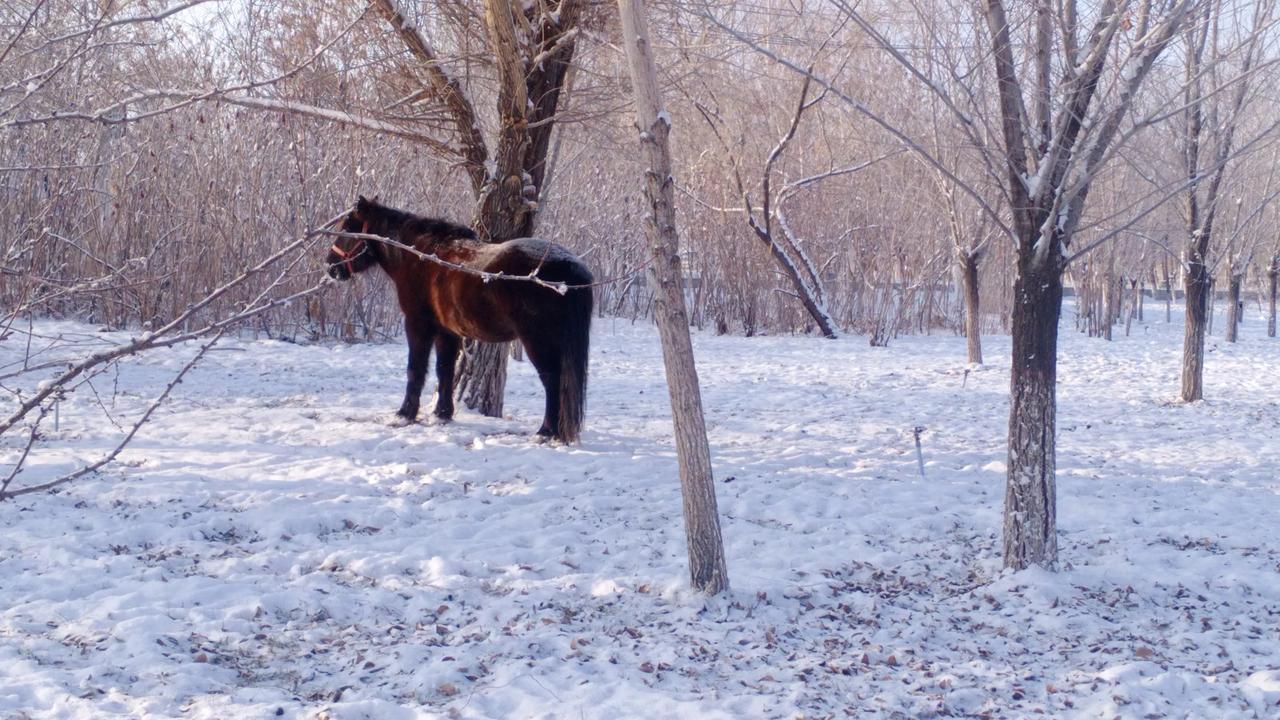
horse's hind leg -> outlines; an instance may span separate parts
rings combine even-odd
[[[436,358],[437,396],[433,414],[442,420],[451,420],[454,413],[454,375],[458,356],[460,349],[460,338],[447,332],[441,332],[436,339],[437,360]]]
[[[420,397],[424,384],[429,361],[429,356],[435,333],[430,329],[406,317],[405,324],[406,336],[408,344],[408,360],[406,390],[403,402],[396,414],[407,421],[413,421],[418,417]]]
[[[555,436],[559,421],[560,405],[560,397],[559,393],[561,366],[559,353],[554,347],[540,343],[533,339],[525,339],[523,343],[530,361],[537,371],[545,393],[545,410],[543,423],[537,432],[538,437],[549,438]]]

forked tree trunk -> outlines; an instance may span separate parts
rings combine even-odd
[[[683,507],[692,586],[711,595],[729,587],[706,431],[683,294],[668,137],[671,122],[661,104],[643,0],[618,0],[625,48],[630,67],[641,146],[645,160],[645,196],[648,209],[645,230],[654,257],[647,270],[654,293],[654,314],[661,340],[673,420],[683,499]]]
[[[1274,266],[1268,271],[1269,285],[1269,297],[1268,326],[1267,333],[1268,337],[1276,337],[1277,311],[1277,303],[1278,281],[1280,281],[1280,267]]]
[[[1057,563],[1056,516],[1056,348],[1066,260],[1063,254],[1083,214],[1091,184],[1073,180],[1082,168],[1086,179],[1100,167],[1146,74],[1179,27],[1185,7],[1152,25],[1146,12],[1138,18],[1135,44],[1121,74],[1124,88],[1113,111],[1094,122],[1090,112],[1114,38],[1122,36],[1121,22],[1130,22],[1127,14],[1106,11],[1087,46],[1065,52],[1068,62],[1089,58],[1076,67],[1078,74],[1054,92],[1051,60],[1038,62],[1035,113],[1042,128],[1052,128],[1036,154],[1038,170],[1028,161],[1027,150],[1037,145],[1027,131],[1026,86],[1019,79],[1017,56],[1028,51],[1013,42],[1004,1],[990,0],[984,6],[991,44],[989,55],[999,90],[1001,127],[1005,151],[1001,158],[1008,174],[1005,188],[1016,234],[1017,270],[1013,299],[1012,328],[1011,386],[1006,499],[1004,513],[1004,565],[1017,570],[1036,565],[1052,569]],[[1054,44],[1050,3],[1042,0],[1045,16],[1038,24],[1033,52],[1053,54]],[[1085,160],[1082,167],[1072,167],[1072,158]],[[1034,173],[1038,182],[1027,182]],[[1074,26],[1067,35],[1074,39]]]
[[[1185,318],[1181,397],[1186,403],[1203,399],[1203,376],[1205,337],[1208,323],[1209,295],[1211,284],[1205,263],[1193,258],[1188,264],[1185,282]]]
[[[1004,566],[1017,569],[1037,565],[1052,569],[1057,563],[1056,512],[1056,346],[1063,291],[1062,272],[1053,258],[1047,258],[1037,269],[1029,262],[1022,263],[1015,281],[1012,320],[1011,393],[1008,438],[1008,466],[1004,521]]]
[[[1228,304],[1226,320],[1225,341],[1233,343],[1238,341],[1238,329],[1241,319],[1241,304],[1240,300],[1241,292],[1242,277],[1234,273],[1230,273],[1229,279],[1227,300]]]
[[[485,20],[499,82],[498,101],[499,136],[485,168],[477,168],[470,157],[469,169],[477,199],[475,226],[480,238],[488,242],[501,242],[533,234],[547,167],[546,161],[556,114],[575,49],[574,33],[583,2],[579,0],[560,0],[553,17],[536,13],[537,6],[516,5],[509,0],[484,0]],[[465,405],[489,417],[500,417],[503,411],[509,342],[493,345],[469,341],[466,353],[462,356],[458,373],[458,395]],[[536,63],[520,53],[529,32],[533,34],[534,50],[540,53]]]
[[[816,274],[810,275],[814,284],[806,280],[796,261],[791,258],[783,247],[769,233],[756,229],[757,234],[765,243],[781,270],[790,280],[795,291],[795,295],[800,301],[811,319],[817,326],[822,336],[828,339],[837,339],[839,335],[835,322],[830,315],[825,302],[820,278]]]
[[[983,359],[981,339],[979,275],[980,253],[966,252],[959,252],[957,256],[958,268],[964,301],[965,318],[964,325],[967,343],[968,363],[983,364]]]

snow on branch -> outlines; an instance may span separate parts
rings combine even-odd
[[[28,427],[27,439],[17,463],[0,483],[0,500],[60,485],[101,468],[115,459],[168,396],[171,390],[226,332],[245,321],[319,292],[333,282],[327,277],[305,289],[280,297],[273,296],[291,276],[290,272],[298,259],[285,264],[265,288],[228,315],[214,319],[194,329],[186,329],[198,313],[271,268],[280,266],[281,261],[303,249],[326,228],[343,219],[345,212],[292,241],[261,261],[246,268],[235,277],[210,292],[158,329],[146,332],[126,342],[97,350],[68,363],[64,361],[55,364],[66,368],[53,377],[39,382],[29,397],[18,396],[18,404],[9,416],[0,421],[0,437],[24,423]],[[201,338],[209,339],[133,425],[121,442],[105,456],[51,482],[14,490],[8,489],[21,472],[38,437],[40,425],[47,416],[78,383],[127,357],[156,349],[173,346]],[[54,364],[29,365],[4,377],[9,378],[41,371]]]
[[[329,236],[367,241],[379,242],[424,261],[430,262],[450,270],[479,277],[486,283],[497,280],[506,281],[520,281],[529,282],[549,289],[564,296],[569,290],[596,287],[599,283],[577,285],[560,282],[549,282],[537,276],[542,266],[541,262],[528,275],[512,275],[502,272],[493,273],[446,260],[433,253],[428,253],[388,237],[370,233],[359,233],[325,229],[319,232]]]

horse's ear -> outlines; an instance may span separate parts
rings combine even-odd
[[[356,220],[363,220],[363,217],[370,208],[372,203],[364,195],[359,195],[354,209],[353,216]]]

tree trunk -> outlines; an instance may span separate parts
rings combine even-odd
[[[1229,279],[1227,300],[1228,304],[1226,321],[1225,338],[1227,342],[1236,343],[1238,338],[1238,328],[1241,321],[1241,304],[1240,300],[1242,279],[1241,275],[1230,273]]]
[[[533,235],[546,169],[546,162],[555,116],[575,48],[574,32],[582,5],[579,0],[562,0],[552,14],[538,14],[538,6],[518,9],[510,0],[485,0],[485,21],[499,81],[498,103],[499,133],[492,157],[482,173],[470,168],[477,200],[474,226],[483,241],[500,242]],[[511,353],[508,342],[493,346],[473,341],[460,360],[457,391],[464,405],[490,417],[500,417],[503,412],[507,359]],[[522,42],[529,40],[540,58],[534,66],[521,52]],[[520,34],[533,33],[532,39]],[[477,185],[476,176],[484,177]]]
[[[459,359],[459,366],[456,372],[455,396],[460,399],[470,408],[474,409],[489,417],[501,417],[503,412],[507,362],[509,343],[486,343],[467,340]]]
[[[1207,268],[1203,262],[1194,258],[1189,261],[1185,281],[1185,317],[1181,396],[1186,403],[1203,399],[1203,375],[1205,336],[1207,327],[1208,299],[1211,286]]]
[[[1277,305],[1278,280],[1280,280],[1280,269],[1274,265],[1268,272],[1269,282],[1269,297],[1268,326],[1267,333],[1268,337],[1276,337]]]
[[[1116,282],[1111,275],[1107,274],[1104,279],[1103,292],[1101,301],[1103,305],[1102,314],[1103,320],[1101,329],[1103,337],[1108,341],[1112,340],[1113,325],[1119,313],[1116,307],[1116,297],[1115,292]]]
[[[1166,323],[1171,323],[1171,309],[1174,292],[1167,260],[1162,263],[1163,273],[1164,287],[1166,294],[1166,301],[1165,305],[1166,315]]]
[[[1140,290],[1138,286],[1138,280],[1135,278],[1130,281],[1130,299],[1125,317],[1125,337],[1130,336],[1132,322],[1136,316],[1140,315],[1141,310],[1140,297]]]
[[[1213,333],[1214,319],[1216,307],[1215,279],[1210,275],[1208,279],[1207,299],[1207,308],[1206,312],[1207,326],[1206,335],[1210,335]]]
[[[1011,393],[1008,439],[1008,461],[1004,521],[1004,567],[1022,570],[1034,564],[1053,570],[1057,563],[1056,510],[1056,346],[1063,291],[1062,274],[1054,259],[1048,258],[1037,269],[1032,262],[1023,262],[1015,282],[1012,324]]]
[[[683,497],[683,507],[692,586],[711,595],[729,587],[707,437],[683,294],[669,145],[670,120],[660,101],[655,63],[652,57],[643,0],[618,0],[625,48],[630,67],[641,146],[646,161],[645,196],[648,209],[645,230],[654,257],[647,270],[654,293],[654,313],[661,339],[670,399]]]
[[[965,315],[964,326],[967,343],[968,363],[983,364],[981,337],[979,280],[978,273],[981,254],[967,251],[958,253],[957,260],[962,289]]]
[[[825,293],[822,289],[821,278],[814,274],[810,274],[814,284],[810,285],[798,266],[800,260],[793,260],[782,246],[768,231],[758,227],[754,231],[765,244],[782,271],[790,280],[795,291],[795,295],[801,302],[809,316],[815,323],[823,337],[830,339],[837,339],[839,335],[835,322],[830,315],[825,302]],[[783,235],[789,237],[789,233],[784,228]]]
[[[99,212],[99,233],[102,238],[109,236],[115,223],[114,196],[112,184],[112,157],[121,138],[124,134],[126,125],[122,122],[127,114],[127,106],[121,105],[107,112],[107,119],[114,122],[103,125],[100,131],[96,162],[94,169],[94,184],[100,205]],[[127,245],[120,258],[123,262],[129,254]]]

